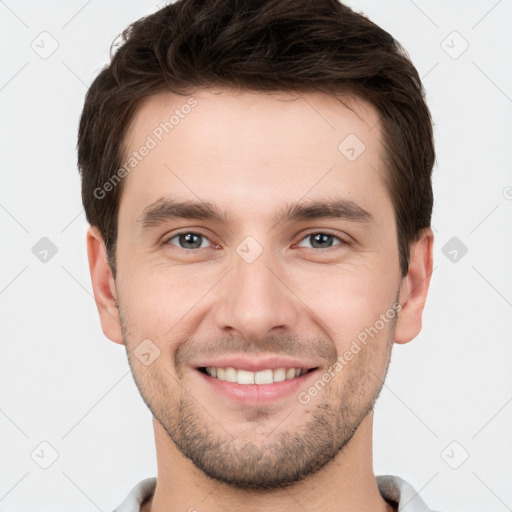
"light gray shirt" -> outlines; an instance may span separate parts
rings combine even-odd
[[[390,502],[401,512],[435,512],[429,509],[412,486],[402,479],[396,476],[388,475],[381,475],[376,477],[377,482],[380,493],[386,500]],[[141,504],[153,495],[156,485],[156,478],[152,477],[144,480],[138,483],[130,492],[126,498],[122,503],[114,512],[140,512]]]

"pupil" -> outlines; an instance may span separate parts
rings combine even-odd
[[[198,241],[200,238],[200,236],[192,233],[188,233],[180,236],[182,244],[190,248],[191,244],[193,247],[191,248],[197,248],[201,246],[200,241],[198,245]]]
[[[331,241],[332,236],[324,233],[320,233],[315,235],[314,236],[315,243],[313,245],[317,244],[317,241],[321,246],[321,244],[325,244],[329,241]],[[327,246],[329,246],[331,245],[329,242]]]

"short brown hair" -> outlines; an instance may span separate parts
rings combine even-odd
[[[110,64],[99,73],[87,93],[80,121],[78,139],[78,164],[82,179],[82,197],[88,223],[100,229],[114,277],[118,211],[123,182],[109,188],[108,197],[98,197],[98,192],[121,168],[125,149],[125,137],[136,110],[145,98],[165,90],[187,95],[196,88],[217,86],[252,91],[270,91],[350,93],[370,102],[378,111],[382,127],[388,190],[393,200],[397,229],[400,271],[404,277],[408,270],[411,244],[417,241],[422,229],[430,226],[433,203],[431,176],[435,155],[431,115],[424,99],[424,91],[419,75],[402,46],[388,33],[365,17],[336,0],[179,0],[132,24],[122,33],[122,44],[112,55]]]

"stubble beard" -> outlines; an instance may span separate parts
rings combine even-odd
[[[229,432],[229,425],[222,426],[222,417],[217,418],[204,408],[168,370],[156,371],[146,366],[142,371],[139,362],[133,359],[132,350],[137,345],[130,337],[125,319],[120,315],[124,341],[130,366],[137,386],[145,403],[153,415],[165,430],[180,452],[207,476],[236,489],[258,491],[266,491],[286,488],[295,484],[321,469],[347,447],[361,423],[373,408],[382,388],[389,365],[393,340],[395,320],[388,325],[387,339],[377,343],[387,342],[383,352],[375,355],[376,346],[369,345],[363,348],[343,371],[349,372],[342,390],[336,384],[336,377],[325,387],[313,401],[308,420],[298,429],[292,432],[286,430],[286,419],[261,443],[234,437]],[[269,411],[264,408],[247,412],[246,419],[258,425],[264,424]],[[304,406],[298,400],[289,417],[304,413]],[[385,357],[384,362],[372,369],[372,359]]]

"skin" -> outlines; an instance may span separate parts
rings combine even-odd
[[[111,340],[125,346],[135,380],[145,402],[152,411],[158,462],[156,494],[143,507],[153,512],[262,510],[389,511],[396,509],[380,496],[372,467],[373,406],[385,379],[393,343],[407,343],[418,335],[432,270],[433,231],[426,228],[412,248],[408,274],[401,278],[393,204],[387,189],[379,120],[375,108],[359,98],[344,96],[342,101],[320,92],[268,94],[207,89],[193,93],[198,105],[125,177],[118,218],[117,275],[114,281],[99,231],[93,227],[88,231],[88,251],[93,288],[104,333]],[[313,360],[322,375],[348,350],[359,334],[378,320],[398,300],[402,309],[306,404],[299,402],[297,393],[262,404],[240,404],[213,391],[191,363],[202,355],[219,356],[244,353],[256,356],[277,353]],[[351,200],[374,216],[371,223],[338,218],[323,218],[275,224],[273,217],[286,203],[327,200],[336,197]],[[144,228],[139,220],[149,205],[169,196],[177,200],[208,201],[226,212],[229,222],[174,218]],[[127,155],[141,146],[155,128],[188,98],[169,93],[152,96],[139,107],[127,137]],[[350,134],[356,134],[367,148],[352,162],[337,147]],[[236,248],[250,235],[263,250],[251,264],[242,258]],[[135,356],[138,345],[147,338],[160,354],[147,366]],[[202,235],[197,250],[175,235],[181,229]],[[325,232],[334,236],[318,247],[312,235]]]

